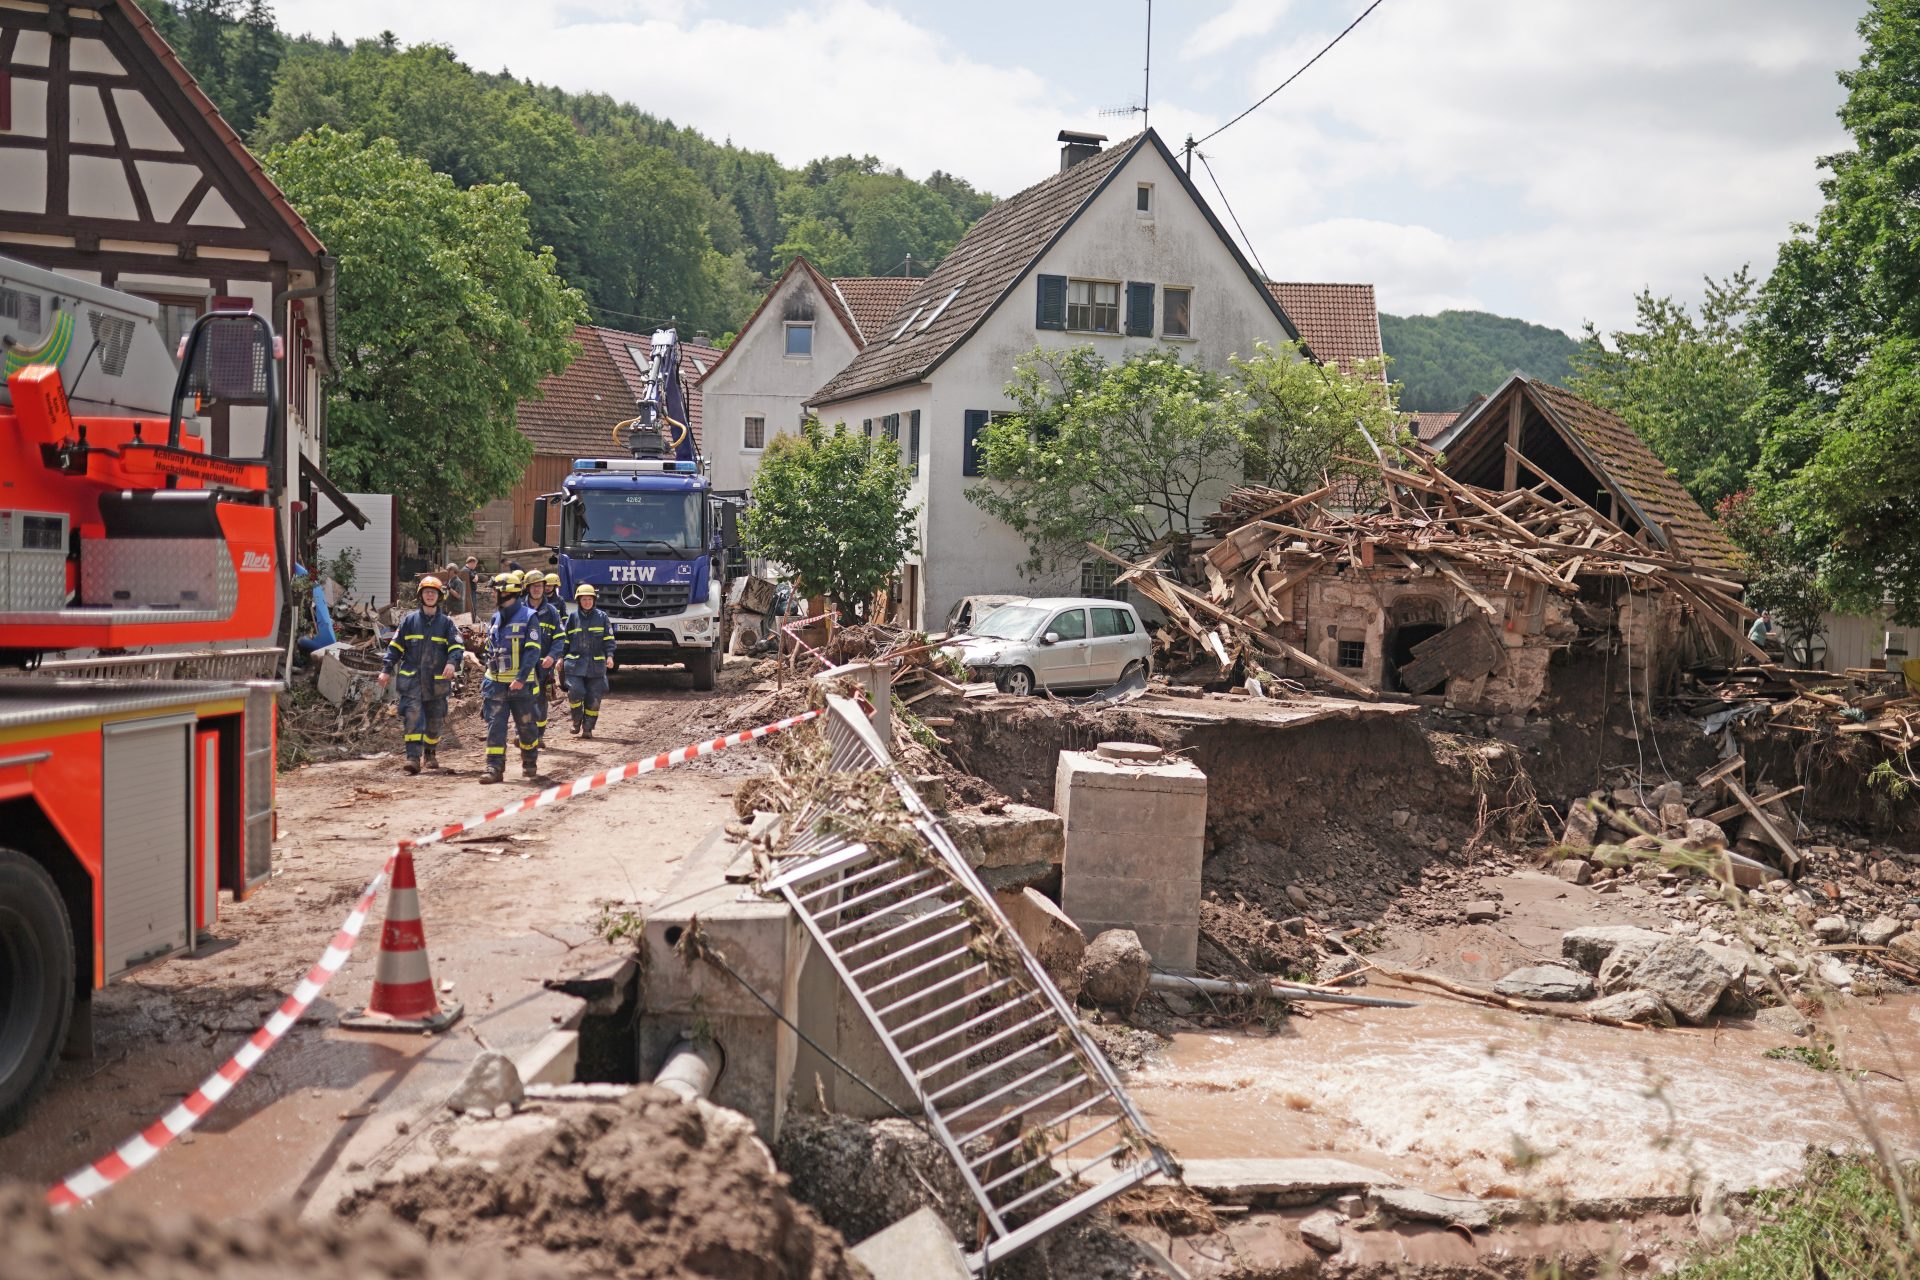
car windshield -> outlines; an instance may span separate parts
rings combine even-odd
[[[1030,638],[1047,615],[1045,610],[1024,605],[1006,605],[994,610],[969,630],[972,635],[984,638],[1013,640]]]
[[[586,490],[579,493],[579,502],[569,504],[568,544],[599,542],[661,550],[661,543],[668,549],[691,552],[701,550],[704,500],[698,493],[629,492]]]

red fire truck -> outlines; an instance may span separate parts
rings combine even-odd
[[[284,447],[275,335],[245,300],[221,299],[169,353],[156,304],[0,257],[0,665],[0,1009],[0,1133],[18,1126],[63,1052],[84,1053],[90,1040],[92,991],[135,968],[192,949],[215,920],[220,892],[241,896],[271,871],[275,681],[279,648],[286,638],[290,589],[283,508]],[[235,443],[224,456],[209,447],[216,414]]]

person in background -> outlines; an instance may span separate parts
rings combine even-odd
[[[470,555],[465,559],[466,601],[467,611],[477,618],[480,610],[479,590],[481,571],[478,556]]]
[[[397,694],[402,715],[407,775],[417,775],[423,767],[437,768],[437,746],[446,717],[451,681],[465,652],[458,630],[440,604],[445,590],[439,577],[425,576],[418,585],[419,606],[402,619],[385,652],[378,682],[383,690],[398,672]]]
[[[538,778],[539,731],[535,723],[534,692],[541,657],[540,628],[533,613],[522,601],[521,575],[509,572],[497,575],[493,581],[498,603],[489,627],[482,691],[484,711],[488,727],[486,770],[481,779],[483,784],[498,784],[504,780],[506,744],[509,720],[515,725],[525,779]]]
[[[576,590],[576,609],[569,619],[564,651],[566,684],[568,689],[572,731],[586,739],[592,739],[602,701],[609,686],[609,678],[616,665],[616,638],[611,618],[597,607],[597,593],[592,584],[583,583]]]
[[[1772,652],[1780,647],[1779,629],[1771,617],[1770,610],[1762,609],[1750,629],[1748,635],[1749,641]]]

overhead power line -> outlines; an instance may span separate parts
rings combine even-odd
[[[1248,108],[1194,143],[1189,143],[1189,148],[1202,144],[1228,129],[1260,108],[1297,79],[1351,32],[1381,4],[1384,0],[1375,0],[1330,42],[1272,91]]]
[[[1204,153],[1193,152],[1201,159],[1203,165],[1234,225],[1260,273],[1262,281],[1270,279],[1253,246],[1251,241],[1233,210]]]

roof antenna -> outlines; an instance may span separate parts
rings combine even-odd
[[[1101,117],[1114,117],[1138,114],[1142,116],[1142,129],[1148,128],[1150,100],[1151,65],[1152,0],[1146,0],[1147,17],[1146,34],[1146,53],[1142,100],[1140,104],[1103,109],[1096,113]]]

